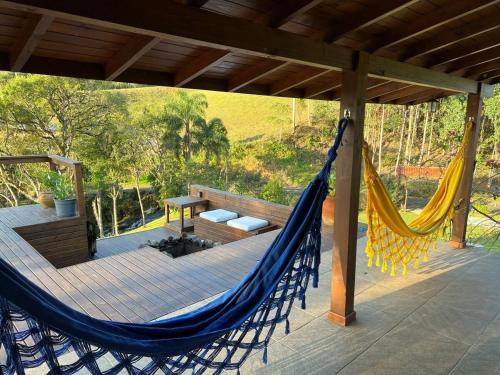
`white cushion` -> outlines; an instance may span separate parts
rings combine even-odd
[[[234,212],[229,211],[222,209],[217,209],[215,210],[207,211],[200,213],[200,217],[204,219],[208,220],[212,222],[222,222],[237,218],[238,214]]]
[[[246,231],[251,231],[268,226],[269,222],[266,220],[248,216],[244,216],[237,219],[227,221],[227,225],[229,226]]]

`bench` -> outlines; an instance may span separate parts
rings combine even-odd
[[[190,196],[201,198],[208,201],[207,210],[224,209],[238,213],[239,217],[244,216],[250,216],[265,219],[269,222],[268,226],[251,231],[246,231],[228,226],[225,222],[216,223],[202,218],[198,216],[194,216],[194,234],[198,237],[218,242],[225,243],[231,242],[268,232],[283,227],[291,213],[292,207],[284,205],[268,202],[264,200],[223,191],[199,185],[192,185],[190,191]]]

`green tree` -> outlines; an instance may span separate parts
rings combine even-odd
[[[210,159],[215,158],[217,162],[217,165],[220,165],[222,157],[228,154],[230,146],[227,135],[227,131],[221,119],[217,118],[214,118],[207,122],[204,118],[197,118],[193,124],[193,129],[192,133],[193,139],[193,151],[196,153],[203,153],[205,166],[208,166]]]
[[[45,150],[65,156],[70,156],[77,138],[89,137],[93,138],[99,136],[103,128],[109,124],[114,114],[114,104],[109,95],[105,95],[99,92],[85,90],[80,80],[57,77],[30,75],[17,75],[5,84],[0,94],[0,122],[3,127],[15,134],[29,134],[35,136],[38,144],[44,146]]]
[[[191,158],[192,152],[191,148],[192,138],[192,129],[194,122],[201,118],[205,118],[206,111],[208,104],[206,97],[202,94],[190,94],[184,90],[179,90],[169,97],[164,109],[164,120],[170,123],[173,128],[178,126],[178,124],[182,124],[184,132],[182,142],[183,155],[186,162],[188,162]]]

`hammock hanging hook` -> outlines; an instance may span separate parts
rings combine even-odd
[[[349,108],[345,108],[344,111],[344,116],[346,119],[350,119],[350,117],[351,113]]]

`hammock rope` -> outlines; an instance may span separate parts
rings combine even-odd
[[[158,321],[140,324],[115,322],[95,319],[70,308],[28,280],[0,258],[0,374],[24,374],[26,368],[34,368],[52,374],[73,374],[83,369],[93,374],[111,375],[125,372],[144,375],[157,373],[178,374],[189,371],[193,374],[213,373],[218,374],[225,370],[238,370],[253,350],[263,349],[263,361],[267,363],[267,347],[277,324],[285,321],[285,333],[291,329],[288,319],[294,300],[300,299],[302,308],[306,308],[306,292],[311,276],[313,287],[317,287],[320,260],[322,203],[328,192],[328,182],[332,163],[335,159],[345,129],[349,121],[345,118],[340,120],[337,135],[323,168],[301,195],[286,224],[256,266],[234,287],[215,300],[192,312]]]
[[[402,266],[402,273],[406,275],[408,266],[413,263],[415,269],[418,269],[421,257],[424,262],[428,261],[430,249],[436,249],[437,238],[444,233],[453,216],[455,199],[463,173],[464,165],[464,151],[472,136],[474,126],[473,122],[467,122],[461,146],[447,168],[439,187],[418,216],[408,224],[404,220],[397,209],[370,159],[368,145],[365,141],[363,148],[363,157],[365,166],[364,177],[367,190],[367,203],[366,210],[368,222],[366,254],[368,258],[368,266],[372,268],[375,257],[375,265],[385,273],[391,265],[391,276],[395,276],[398,265]]]

